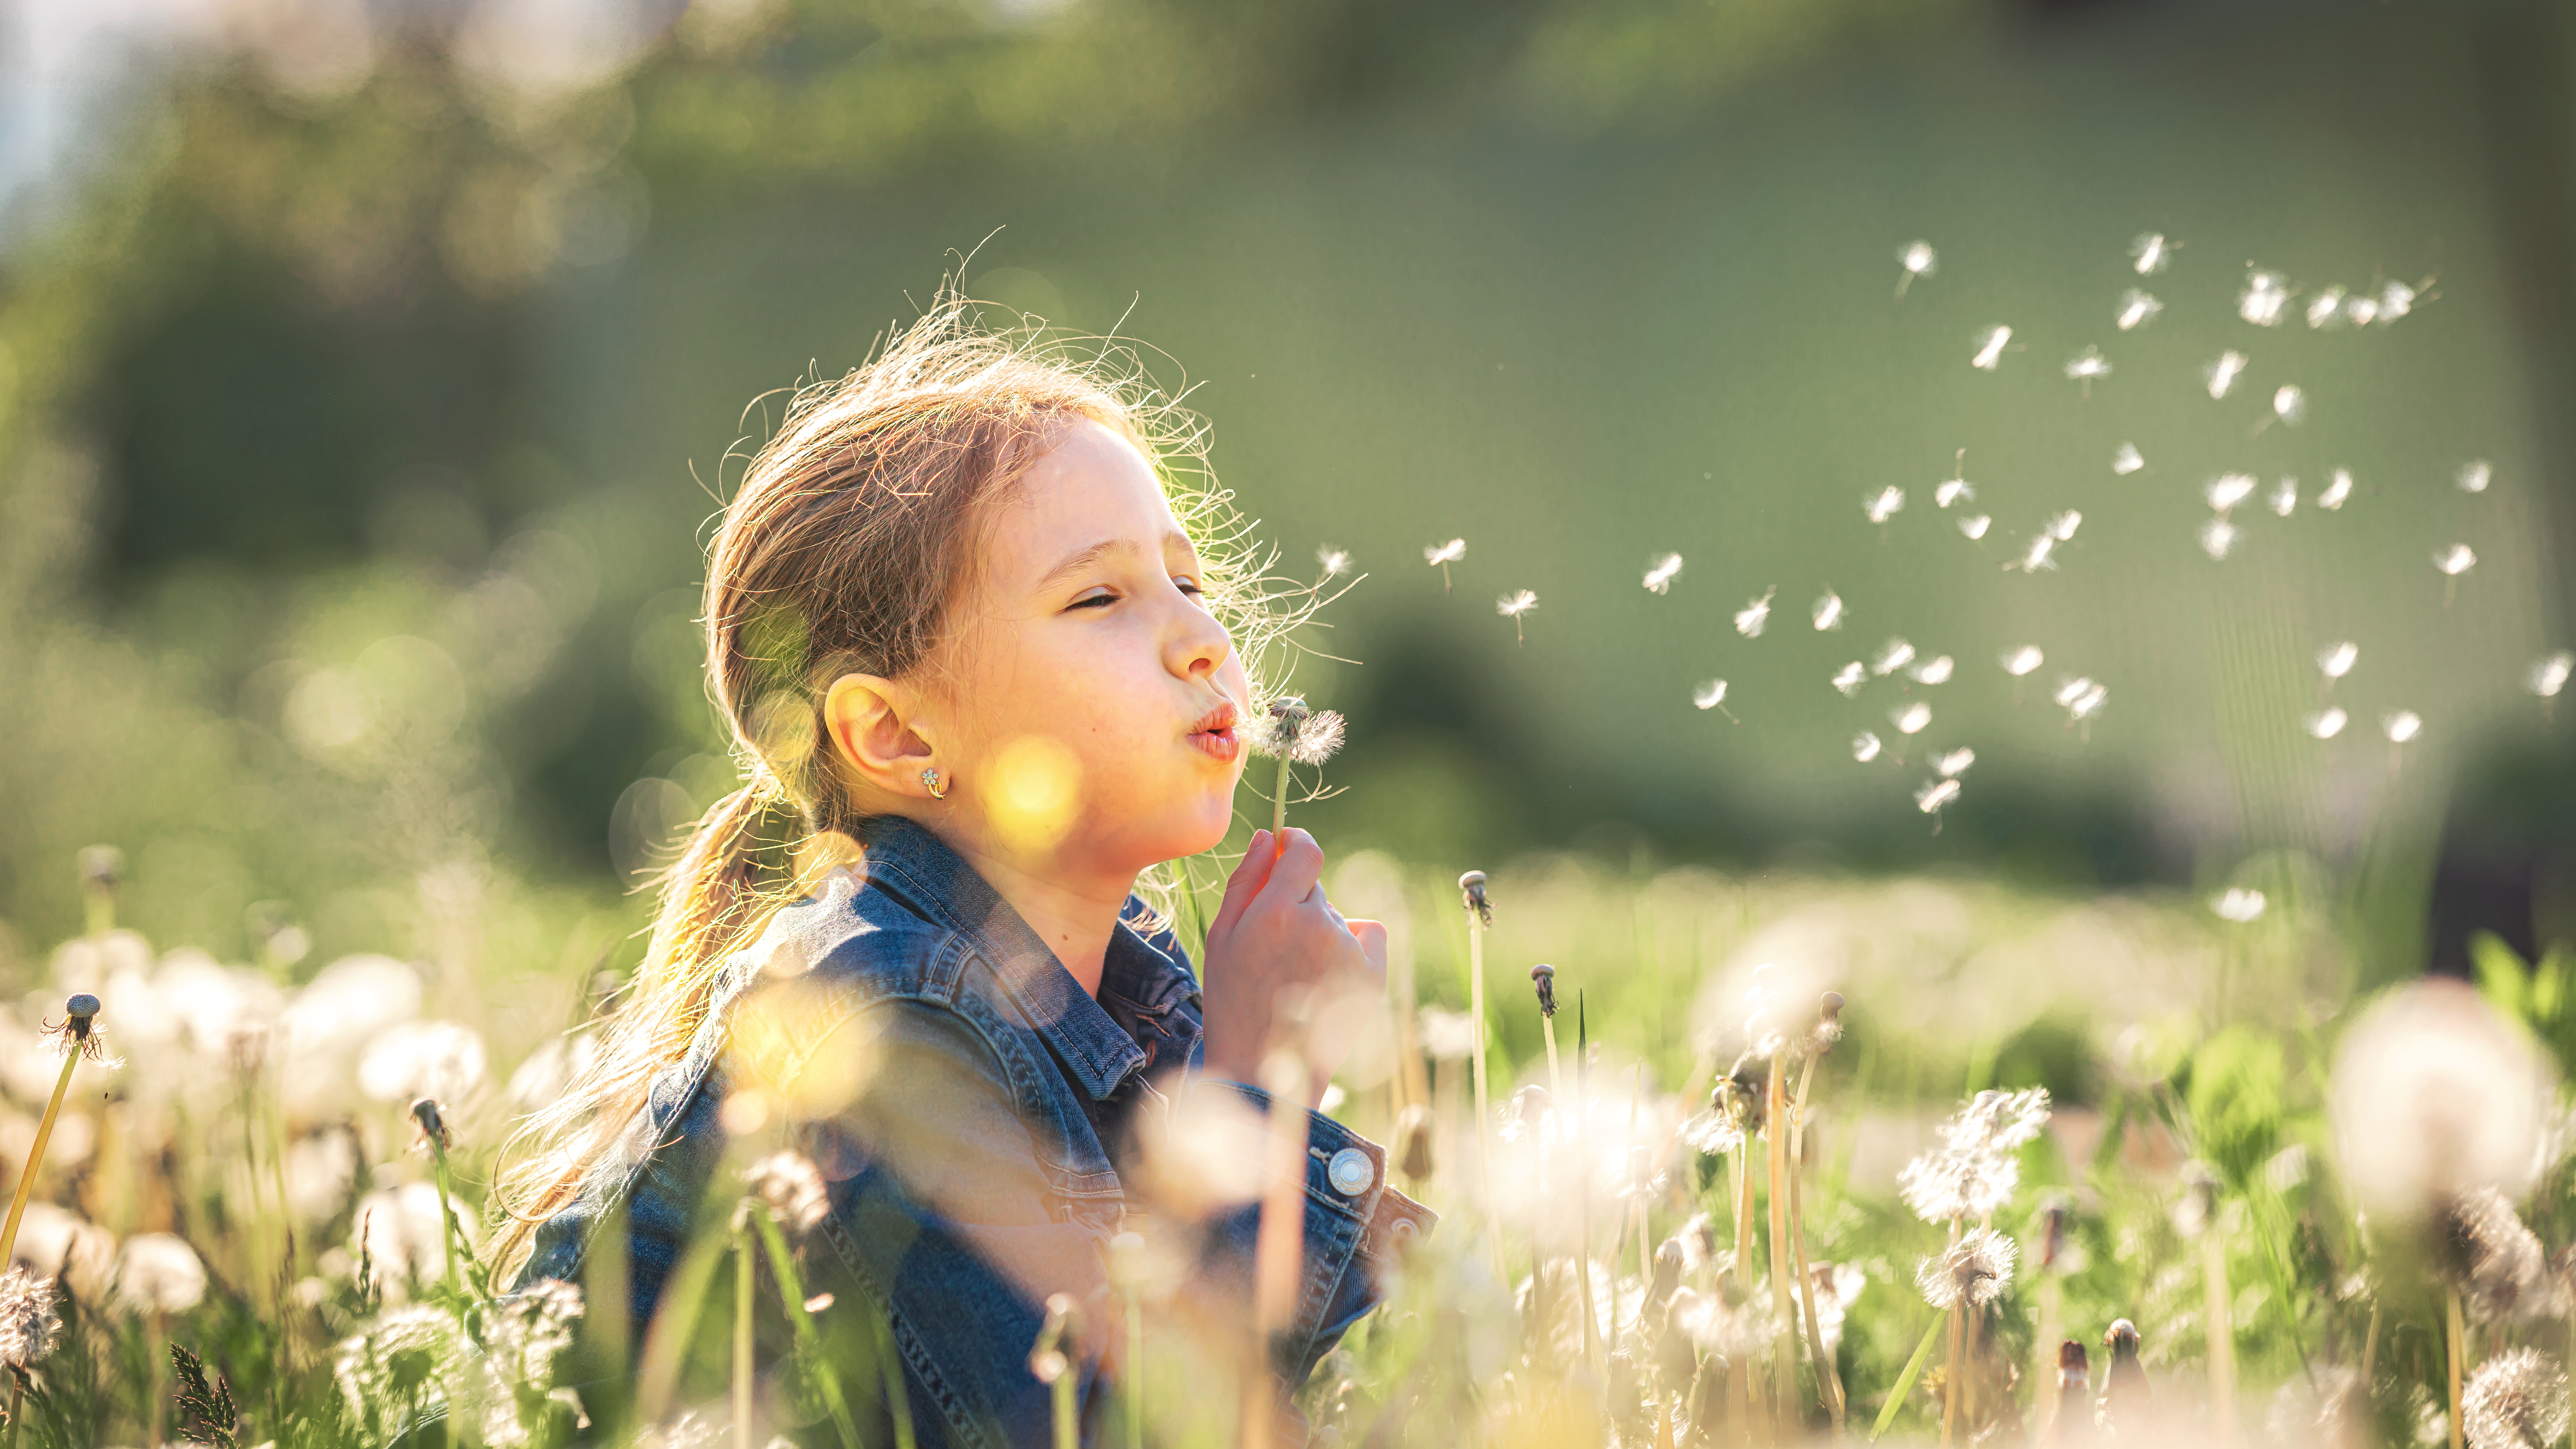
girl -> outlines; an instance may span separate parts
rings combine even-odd
[[[1378,1296],[1376,1273],[1430,1218],[1386,1184],[1385,1153],[1312,1109],[1367,1013],[1335,1004],[1383,997],[1385,931],[1336,913],[1318,883],[1323,855],[1305,831],[1256,832],[1207,931],[1204,982],[1137,888],[1158,866],[1212,849],[1227,831],[1257,692],[1228,624],[1256,646],[1283,624],[1249,577],[1238,520],[1204,481],[1199,432],[1169,404],[1101,368],[979,331],[961,300],[947,296],[865,368],[798,393],[779,432],[754,458],[712,544],[704,605],[710,683],[749,781],[708,813],[666,880],[645,963],[585,1074],[524,1127],[500,1193],[511,1217],[500,1250],[522,1285],[558,1279],[624,1286],[629,1338],[645,1343],[677,1262],[733,1209],[739,1164],[793,1134],[825,1186],[807,1232],[806,1292],[832,1294],[824,1321],[889,1323],[918,1442],[971,1445],[1048,1443],[1050,1399],[1029,1364],[1049,1296],[1068,1293],[1091,1329],[1076,1356],[1086,1438],[1124,1365],[1105,1262],[1114,1235],[1140,1226],[1202,1341],[1248,1343],[1263,1131],[1246,1121],[1211,1156],[1143,1150],[1234,1114],[1300,1113],[1308,1144],[1293,1315],[1268,1341],[1272,1369],[1290,1390]],[[762,829],[771,812],[792,814],[799,842],[782,862]],[[1254,1087],[1293,1049],[1294,1102]]]

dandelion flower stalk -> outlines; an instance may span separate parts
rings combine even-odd
[[[792,1254],[778,1220],[768,1203],[754,1197],[748,1204],[748,1219],[767,1257],[793,1334],[796,1350],[831,1419],[844,1449],[859,1449],[860,1439],[835,1365],[824,1353]],[[887,1402],[898,1449],[915,1449],[913,1426],[903,1389],[900,1365],[888,1357]],[[809,1174],[818,1195],[809,1200],[820,1207],[820,1179],[809,1163],[795,1157],[792,1166],[801,1174]]]
[[[2456,1286],[2446,1289],[2446,1347],[2449,1449],[2462,1449],[2463,1435],[2461,1411],[2464,1358],[2466,1348],[2464,1322],[2460,1294]]]
[[[31,1191],[75,1069],[82,1059],[101,1060],[103,1053],[94,1023],[102,1005],[96,996],[82,992],[67,998],[65,1023],[48,1029],[63,1057],[63,1065],[39,1124],[5,1222],[0,1228],[0,1265],[13,1262],[14,1247]]]
[[[1050,1388],[1054,1449],[1079,1449],[1075,1407],[1076,1374],[1069,1347],[1078,1348],[1080,1329],[1080,1310],[1071,1296],[1060,1292],[1048,1297],[1046,1316],[1028,1359],[1032,1375]],[[1253,1422],[1245,1442],[1257,1445],[1268,1442],[1269,1419],[1266,1414]],[[1265,1368],[1256,1378],[1266,1382],[1268,1376]]]
[[[757,1204],[747,1199],[738,1208],[732,1225],[733,1253],[735,1260],[735,1310],[732,1328],[730,1394],[735,1449],[753,1449],[754,1344],[752,1330],[754,1295],[751,1216]]]
[[[1126,1338],[1125,1368],[1126,1440],[1129,1449],[1143,1449],[1143,1389],[1144,1385],[1142,1291],[1146,1245],[1142,1236],[1132,1231],[1123,1231],[1112,1238],[1109,1255],[1110,1273],[1121,1296]]]
[[[434,1178],[440,1205],[444,1281],[452,1292],[459,1289],[455,1258],[456,1219],[452,1208],[452,1187],[447,1151],[450,1139],[440,1104],[430,1097],[422,1097],[411,1103],[410,1114],[417,1124],[433,1162]]]
[[[1501,1219],[1493,1188],[1491,1136],[1486,1055],[1486,1016],[1484,999],[1483,934],[1492,920],[1486,872],[1471,869],[1460,877],[1459,884],[1468,920],[1470,971],[1470,1013],[1472,1033],[1471,1075],[1476,1119],[1480,1189],[1485,1204],[1490,1245],[1498,1278],[1506,1280]]]
[[[1576,1202],[1578,1235],[1577,1284],[1581,1299],[1586,1364],[1597,1372],[1606,1371],[1607,1363],[1596,1314],[1592,1280],[1589,1182],[1579,1182]],[[1588,1126],[1588,1034],[1583,993],[1579,987],[1577,994],[1578,1017],[1577,1084],[1575,1097],[1577,1145],[1580,1152]],[[1614,1291],[1612,1309],[1612,1330],[1616,1327],[1616,1296]],[[1615,1253],[1611,1269],[1615,1285],[1616,1268]]]
[[[1810,1038],[1808,1055],[1791,1110],[1789,1177],[1789,1220],[1794,1267],[1802,1296],[1805,1324],[1821,1397],[1825,1403],[1837,1440],[1844,1436],[1846,1407],[1837,1369],[1825,1344],[1816,1306],[1815,1288],[1803,1232],[1803,1135],[1805,1115],[1820,1058],[1841,1035],[1840,1013],[1845,1003],[1839,992],[1826,992],[1821,999],[1819,1019]]]
[[[1575,1263],[1581,1314],[1581,1345],[1586,1368],[1595,1366],[1596,1334],[1589,1266],[1588,1184],[1578,1184],[1577,1197],[1580,1242]],[[1531,974],[1539,1006],[1548,1058],[1551,1096],[1556,1103],[1573,1102],[1580,1113],[1580,1097],[1570,1098],[1564,1093],[1553,1017],[1557,1009],[1553,989],[1554,967],[1543,963],[1533,966]],[[1534,1282],[1544,1281],[1543,1264],[1534,1269]],[[1579,1116],[1575,1131],[1578,1142],[1582,1130]],[[1582,1065],[1578,1058],[1578,1075]]]
[[[1797,1313],[1790,1284],[1791,1260],[1788,1243],[1788,1192],[1787,1095],[1785,1082],[1786,1046],[1773,1050],[1766,1074],[1766,1200],[1769,1234],[1768,1252],[1774,1312],[1774,1399],[1784,1429],[1797,1406],[1796,1349]]]
[[[2216,1179],[2205,1176],[2194,1183],[2193,1191],[2200,1197],[2201,1240],[2213,1423],[2213,1443],[2224,1447],[2235,1442],[2235,1381],[2232,1310],[2225,1256],[2224,1235],[2217,1224]],[[2456,1423],[2456,1373],[2453,1417]]]
[[[1293,764],[1320,765],[1338,751],[1343,740],[1344,720],[1336,711],[1312,711],[1300,696],[1283,696],[1269,703],[1266,721],[1248,741],[1255,752],[1274,756],[1278,762],[1274,785],[1271,829],[1275,851],[1285,851],[1284,828]]]

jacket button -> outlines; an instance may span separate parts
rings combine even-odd
[[[1355,1147],[1346,1147],[1333,1154],[1329,1161],[1327,1171],[1328,1179],[1335,1189],[1346,1196],[1356,1196],[1366,1191],[1374,1182],[1376,1174],[1375,1164],[1365,1152]]]

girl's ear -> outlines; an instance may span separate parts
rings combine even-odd
[[[934,765],[934,748],[923,732],[926,723],[918,716],[923,703],[918,693],[896,682],[872,675],[854,673],[841,676],[829,686],[824,704],[825,727],[842,762],[867,784],[897,796],[927,798],[930,792],[921,777],[924,769]]]

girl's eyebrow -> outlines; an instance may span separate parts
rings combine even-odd
[[[1042,592],[1070,576],[1078,574],[1113,554],[1134,555],[1140,551],[1133,540],[1121,538],[1101,541],[1071,553],[1038,579],[1035,587]],[[1166,535],[1164,542],[1167,550],[1175,543],[1195,557],[1194,550],[1185,534],[1175,531]]]

